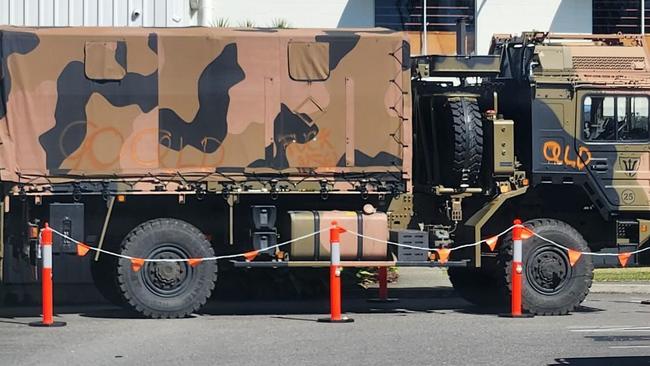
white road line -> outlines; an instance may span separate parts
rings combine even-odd
[[[650,345],[632,345],[628,346],[611,346],[608,348],[613,349],[626,349],[645,348],[650,348]]]
[[[650,332],[650,327],[646,326],[640,327],[630,326],[628,327],[611,327],[595,328],[575,329],[571,329],[568,331],[575,332]]]
[[[632,327],[635,325],[616,325],[596,326],[588,326],[581,325],[577,326],[568,326],[565,328],[570,329],[593,329],[612,328],[623,328]]]

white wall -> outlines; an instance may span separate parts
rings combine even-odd
[[[488,51],[493,33],[504,33],[517,34],[523,31],[549,31],[557,33],[592,33],[592,0],[476,0],[476,30],[477,54],[484,54]]]
[[[214,22],[219,19],[227,19],[230,26],[237,26],[250,19],[256,27],[268,27],[272,25],[274,19],[280,18],[286,20],[291,27],[306,28],[366,27],[374,27],[374,0],[204,0],[203,6],[206,11],[205,18],[206,26],[210,19]]]
[[[237,26],[247,20],[252,21],[257,27],[267,27],[273,24],[274,19],[285,19],[291,27],[312,27],[325,28],[348,27],[374,27],[374,0],[179,0],[0,0],[0,24],[35,26],[133,26],[166,27],[216,24],[218,19],[227,19],[230,26]],[[190,2],[195,2],[202,11],[193,11],[190,6]],[[135,16],[133,12],[139,12],[140,16]]]
[[[190,0],[0,0],[0,24],[24,25],[29,26],[133,26],[166,27],[198,25],[198,12],[190,10]],[[137,11],[140,15],[136,16]]]

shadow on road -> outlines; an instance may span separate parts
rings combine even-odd
[[[509,311],[509,307],[502,308],[496,307],[483,307],[470,304],[462,309],[457,310],[458,312],[466,314],[493,315],[504,313]],[[567,316],[576,313],[583,313],[600,312],[605,310],[603,309],[593,307],[583,306],[582,305],[577,307],[570,313],[562,316]]]
[[[399,300],[389,303],[370,303],[367,299],[377,297],[377,289],[361,290],[357,289],[345,291],[342,297],[343,311],[352,314],[393,314],[397,316],[404,316],[412,312],[440,313],[464,311],[472,313],[469,309],[474,309],[476,315],[481,309],[472,306],[457,296],[447,288],[403,288],[390,290],[390,296]],[[274,315],[279,319],[296,320],[301,318],[293,316],[304,314],[329,314],[329,298],[322,295],[305,298],[275,298],[268,294],[261,295],[257,294],[253,296],[246,296],[242,299],[230,297],[223,299],[212,298],[201,310],[196,316],[209,315],[228,315],[232,316],[243,315]],[[96,303],[83,305],[55,305],[55,314],[79,314],[84,317],[110,319],[143,319],[144,317],[133,311],[105,303]],[[37,305],[30,305],[26,306],[16,305],[16,306],[0,308],[0,321],[10,322],[22,317],[39,317],[42,309]]]
[[[391,288],[389,292],[390,298],[396,298],[400,301],[388,303],[371,303],[366,300],[377,297],[377,289],[349,288],[344,291],[342,297],[343,311],[352,314],[392,314],[396,316],[405,316],[412,312],[442,314],[453,312],[474,315],[494,316],[508,310],[506,309],[481,307],[473,305],[458,297],[450,287],[423,287],[421,288]],[[326,293],[311,294],[310,296],[289,296],[267,292],[226,293],[222,298],[219,290],[201,310],[196,316],[209,315],[225,315],[232,316],[247,315],[276,316],[280,319],[295,320],[303,319],[294,315],[329,314],[329,299]],[[84,317],[108,319],[145,319],[142,315],[130,310],[114,306],[104,302],[84,305],[55,305],[56,314],[79,314]],[[0,321],[11,321],[15,318],[40,316],[40,307],[36,305],[0,308]],[[574,312],[597,312],[603,309],[581,306]]]
[[[293,272],[265,271],[222,272],[212,297],[197,315],[273,315],[288,319],[294,315],[309,314],[327,314],[329,310],[329,286],[323,271],[317,270]],[[368,303],[366,299],[377,298],[377,288],[366,289],[358,285],[354,279],[348,278],[344,283],[342,299],[344,313],[391,314],[398,316],[404,316],[412,312],[440,313],[457,312],[467,314],[493,316],[508,309],[479,307],[462,300],[450,286],[400,288],[389,285],[389,296],[400,300],[394,303]],[[59,314],[80,314],[85,317],[112,319],[139,319],[143,318],[140,314],[110,304],[104,301],[92,286],[60,286],[55,287],[55,311]],[[13,318],[40,316],[40,299],[38,286],[23,286],[14,288],[16,294],[4,297],[9,299],[0,310],[0,321],[4,320],[9,321]],[[590,312],[602,310],[582,306],[575,312]]]

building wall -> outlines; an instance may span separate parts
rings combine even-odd
[[[206,0],[203,5],[206,11],[206,23],[210,17],[213,23],[221,19],[227,19],[230,26],[237,26],[248,20],[258,27],[268,27],[273,25],[274,20],[279,19],[286,20],[291,27],[306,28],[374,27],[374,0],[289,0]]]
[[[229,26],[234,27],[241,25],[248,21],[259,27],[268,27],[273,25],[275,20],[282,19],[292,27],[330,28],[345,27],[374,27],[374,0],[243,0],[55,0],[0,0],[0,24],[6,24],[30,26],[132,26],[165,27],[203,25],[207,26],[219,24],[221,20],[226,20]],[[197,9],[190,8],[193,1]]]
[[[30,26],[136,26],[159,27],[190,26],[198,24],[198,12],[191,9],[189,0],[0,0],[0,24],[6,24]]]
[[[476,9],[476,45],[478,54],[486,54],[489,48],[492,35],[496,33],[505,33],[516,34],[529,30],[548,31],[559,33],[592,33],[592,0],[477,0]]]

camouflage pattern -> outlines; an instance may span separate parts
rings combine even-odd
[[[0,180],[36,184],[69,179],[119,179],[137,181],[145,177],[183,176],[183,180],[235,181],[277,172],[299,179],[332,178],[336,173],[395,174],[401,179],[409,180],[411,161],[410,99],[409,49],[403,34],[381,29],[353,30],[289,30],[201,28],[165,29],[111,28],[30,28],[0,27]]]

